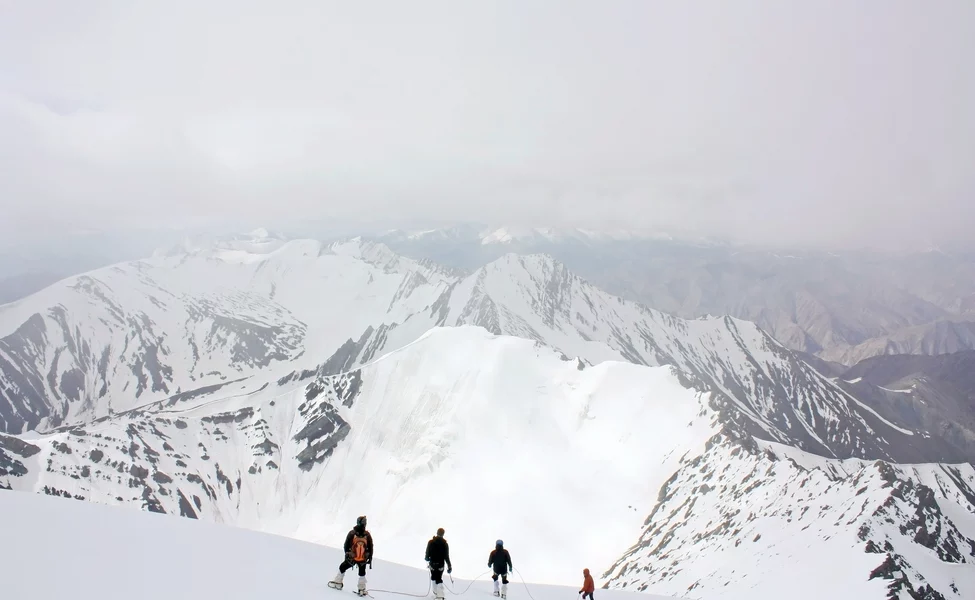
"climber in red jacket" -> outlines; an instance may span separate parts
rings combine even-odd
[[[594,584],[593,578],[591,577],[590,572],[588,568],[583,570],[584,579],[584,583],[583,587],[578,594],[582,594],[582,599],[584,600],[588,597],[589,600],[593,600]]]

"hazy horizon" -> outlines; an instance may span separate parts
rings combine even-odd
[[[969,245],[975,218],[975,72],[975,4],[959,1],[784,4],[768,2],[600,3],[383,4],[382,9],[323,2],[298,2],[269,9],[258,3],[223,1],[146,6],[105,2],[12,4],[0,9],[0,188],[5,216],[0,231],[8,246],[78,230],[117,232],[144,227],[237,230],[263,225],[276,229],[316,222],[346,227],[466,222],[671,232],[756,245],[909,250]]]

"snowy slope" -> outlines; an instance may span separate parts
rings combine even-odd
[[[491,541],[501,536],[535,582],[575,579],[578,569],[559,559],[567,554],[596,571],[610,568],[639,537],[638,544],[610,571],[613,583],[692,597],[780,598],[785,582],[801,578],[824,551],[844,564],[831,581],[817,581],[809,590],[856,590],[858,598],[885,598],[888,582],[869,576],[879,567],[900,588],[934,585],[946,599],[970,592],[968,562],[975,553],[975,494],[970,467],[925,464],[909,469],[889,462],[930,462],[946,444],[936,433],[876,411],[856,397],[852,384],[829,379],[750,323],[728,318],[680,319],[619,299],[594,288],[549,257],[509,255],[467,276],[396,256],[383,246],[358,240],[328,246],[299,240],[277,242],[260,232],[246,239],[192,247],[86,275],[38,294],[29,302],[0,307],[0,352],[1,412],[10,423],[47,432],[0,437],[0,486],[126,505],[333,544],[359,513],[384,524],[389,558],[403,562],[416,561],[429,532],[443,525],[457,544],[458,562],[482,564]],[[76,401],[66,394],[64,372],[86,383]],[[24,419],[27,409],[49,406],[47,421]],[[883,459],[879,464],[829,460],[824,457]],[[108,351],[105,376],[90,359]],[[160,373],[158,388],[132,392]],[[21,331],[30,320],[41,322],[40,333]],[[289,335],[251,335],[254,329]],[[188,356],[215,370],[197,368]]]
[[[780,599],[785,591],[793,598],[886,599],[888,587],[918,589],[932,584],[945,598],[960,599],[975,590],[975,473],[970,465],[903,465],[826,459],[785,446],[733,437],[704,397],[684,387],[669,367],[646,367],[617,361],[590,367],[524,339],[494,336],[479,327],[436,329],[412,344],[348,374],[221,390],[208,402],[169,403],[54,434],[0,438],[0,485],[216,521],[327,544],[340,540],[357,514],[369,514],[386,559],[419,565],[424,540],[437,526],[447,528],[459,576],[476,577],[494,538],[504,538],[517,567],[539,582],[571,581],[582,562],[611,585],[688,598]]]
[[[77,600],[171,600],[176,598],[188,600],[266,600],[273,597],[291,600],[337,600],[356,598],[349,591],[334,591],[325,586],[341,559],[342,550],[234,528],[117,508],[13,492],[0,492],[0,563],[5,574],[3,588],[5,599],[59,600],[70,598]],[[376,558],[366,577],[374,599],[402,598],[392,592],[421,595],[429,586],[428,573],[420,568],[393,564],[383,558],[383,547],[377,543]],[[559,586],[524,584],[516,576],[507,596],[512,600],[554,600],[573,596],[577,589],[575,580]],[[447,595],[473,599],[492,599],[490,578],[471,582],[456,577]],[[597,591],[600,600],[664,599],[620,591]],[[382,525],[369,526],[379,541],[385,536]]]
[[[288,371],[302,365],[304,356],[313,363],[335,351],[342,343],[383,318],[401,319],[435,301],[452,276],[441,268],[397,257],[381,246],[357,241],[325,247],[309,240],[277,241],[260,239],[207,246],[118,265],[71,278],[16,303],[0,307],[0,431],[15,432],[97,418],[173,395],[228,382],[279,366]]]
[[[734,600],[773,597],[786,588],[795,600],[830,598],[883,598],[889,592],[897,598],[970,598],[975,596],[975,472],[971,465],[892,465],[884,462],[830,461],[775,444],[761,444],[748,454],[735,444],[716,443],[708,452],[683,466],[667,484],[639,542],[606,573],[611,586],[682,596]],[[941,596],[922,594],[932,586]],[[907,596],[908,590],[923,595]]]
[[[317,369],[320,374],[340,373],[416,340],[433,326],[479,325],[491,331],[533,339],[588,362],[623,360],[639,364],[676,366],[689,385],[716,392],[718,407],[727,421],[752,434],[826,456],[928,461],[966,454],[908,423],[884,418],[809,365],[751,323],[729,318],[681,319],[625,301],[595,288],[549,257],[508,255],[465,277],[432,264],[402,259],[383,246],[358,239],[325,247],[309,240],[275,241],[260,237],[189,248],[75,278],[16,304],[0,308],[0,330],[12,332],[0,340],[0,428],[12,432],[77,422],[241,379],[257,372],[294,373]]]
[[[537,340],[568,355],[596,363],[605,360],[624,360],[638,364],[676,366],[689,385],[716,392],[716,409],[739,428],[769,440],[789,444],[824,456],[874,458],[908,461],[934,460],[944,455],[944,444],[881,417],[751,323],[731,318],[681,319],[617,298],[592,286],[549,257],[543,255],[521,256],[509,254],[452,285],[425,313],[412,315],[404,323],[393,323],[360,339],[360,347],[399,347],[434,326],[479,325],[493,332]],[[355,365],[357,348],[350,347],[345,358]]]
[[[537,581],[556,582],[576,576],[577,565],[553,559],[572,547],[572,559],[601,570],[633,542],[659,488],[676,468],[683,452],[699,453],[715,430],[715,415],[707,416],[697,393],[682,386],[669,367],[649,368],[616,361],[586,368],[526,339],[495,336],[478,327],[434,329],[415,343],[350,374],[265,386],[257,382],[227,386],[210,403],[156,407],[53,434],[23,439],[0,437],[0,485],[213,520],[324,543],[340,539],[357,515],[366,514],[386,532],[380,543],[391,560],[410,563],[421,557],[424,537],[441,525],[451,532],[458,564],[482,565],[496,538],[504,538],[515,563]],[[476,576],[463,566],[456,573]]]

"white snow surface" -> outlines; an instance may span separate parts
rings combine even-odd
[[[896,571],[914,586],[933,585],[947,598],[959,600],[975,597],[975,566],[972,562],[971,541],[974,524],[971,495],[975,472],[971,465],[892,465],[855,460],[835,461],[772,443],[760,443],[770,451],[745,455],[732,445],[718,444],[679,470],[640,541],[611,569],[610,586],[670,595],[717,600],[749,600],[786,597],[796,600],[887,598],[889,579],[867,577],[886,560],[885,547],[898,559]],[[916,542],[917,533],[932,539],[930,548]],[[935,503],[918,500],[927,493],[920,485],[926,485]],[[910,597],[902,589],[897,598]],[[946,559],[939,554],[959,554]]]
[[[381,244],[356,239],[326,246],[311,240],[288,240],[267,251],[253,252],[239,247],[275,238],[248,236],[104,269],[70,279],[15,304],[0,307],[0,334],[17,332],[8,351],[0,343],[0,360],[17,366],[0,371],[0,386],[12,397],[30,396],[52,400],[51,416],[20,414],[29,428],[79,422],[149,404],[180,393],[259,375],[265,379],[319,366],[346,344],[357,346],[350,359],[335,363],[346,370],[410,343],[435,326],[479,325],[493,332],[535,340],[590,363],[619,360],[648,365],[673,364],[685,375],[722,391],[765,437],[825,454],[885,455],[886,433],[904,434],[851,400],[837,386],[800,361],[752,323],[729,318],[679,319],[615,297],[590,285],[548,256],[509,254],[464,278],[435,264],[400,257]],[[12,369],[27,370],[29,384],[6,378]],[[11,403],[13,413],[24,409]]]
[[[699,453],[713,432],[713,416],[703,410],[700,394],[682,387],[670,368],[607,362],[583,369],[547,348],[521,338],[493,335],[478,327],[436,328],[409,346],[392,352],[362,369],[362,386],[351,407],[338,407],[351,432],[325,461],[304,472],[295,457],[307,446],[293,438],[308,423],[305,385],[226,391],[225,396],[188,409],[174,408],[87,425],[84,436],[63,432],[29,440],[44,450],[24,461],[31,468],[27,476],[5,478],[14,488],[41,491],[45,485],[106,503],[142,503],[142,490],[130,488],[129,464],[144,465],[166,491],[157,497],[167,511],[179,514],[178,489],[201,500],[200,517],[326,544],[338,543],[361,513],[383,530],[382,556],[411,565],[422,559],[424,542],[440,526],[456,541],[457,574],[473,577],[498,538],[504,539],[515,564],[539,582],[555,583],[575,576],[577,564],[555,559],[571,549],[572,559],[587,564],[595,573],[612,563],[636,537],[661,485],[674,471],[684,452]],[[212,417],[249,407],[254,413],[240,423],[215,423]],[[280,446],[269,457],[253,449],[266,439]],[[93,465],[87,449],[99,449],[106,457]],[[57,460],[64,470],[44,471],[47,460]],[[65,456],[59,444],[80,449]]]
[[[357,515],[368,514],[381,558],[420,567],[425,542],[438,526],[447,529],[458,576],[475,577],[497,537],[505,540],[515,565],[537,583],[575,581],[584,565],[597,577],[612,566],[612,584],[691,598],[777,600],[782,597],[884,598],[888,581],[866,577],[887,555],[864,551],[864,543],[889,544],[910,584],[931,583],[953,600],[975,592],[968,555],[953,559],[975,534],[975,476],[970,465],[897,466],[822,456],[883,456],[889,440],[909,433],[849,396],[752,324],[728,318],[679,319],[622,300],[592,287],[546,256],[507,256],[464,278],[430,263],[401,258],[382,245],[355,240],[326,246],[309,240],[279,240],[259,230],[239,239],[191,247],[73,278],[0,310],[0,336],[27,328],[0,346],[0,359],[35,368],[46,393],[61,398],[68,428],[20,436],[28,450],[0,435],[0,486],[160,510],[326,544],[339,545]],[[679,376],[707,382],[768,441],[738,443],[720,431],[712,397],[682,386]],[[83,402],[66,399],[80,369],[85,371]],[[156,382],[149,364],[162,356],[172,373]],[[35,351],[36,365],[15,361]],[[934,546],[913,541],[919,530]]]
[[[340,600],[354,598],[355,572],[347,573],[344,591],[326,587],[342,559],[342,550],[276,536],[199,521],[18,492],[0,491],[0,563],[4,571],[3,596],[12,600],[174,600],[268,600]],[[391,592],[421,595],[429,588],[429,573],[423,569],[391,563],[377,556],[366,578],[372,597],[378,600],[404,598]],[[523,570],[527,584],[514,575],[507,594],[510,600],[559,600],[573,597],[581,586],[581,566],[577,577],[558,586],[531,583],[529,570]],[[472,582],[455,577],[447,596],[476,600],[493,599],[489,577]],[[596,590],[599,600],[665,600],[661,597],[613,590]],[[370,526],[370,531],[382,541],[383,528]],[[447,536],[452,548],[457,543]],[[376,552],[383,552],[380,541]]]

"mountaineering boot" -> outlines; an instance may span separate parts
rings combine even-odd
[[[438,583],[434,585],[434,595],[436,600],[443,600],[445,596],[444,593],[444,583]]]
[[[494,582],[494,589],[493,594],[494,596],[498,596],[500,595],[499,590],[499,583],[497,579],[495,579]]]
[[[328,586],[332,588],[341,590],[343,587],[344,573],[340,572],[329,582],[328,581]]]
[[[504,583],[501,587],[501,593],[500,597],[503,599],[507,598],[506,597],[507,587],[507,583]]]
[[[358,595],[363,596],[367,595],[366,586],[366,577],[359,577],[358,582],[358,592],[357,590]]]

